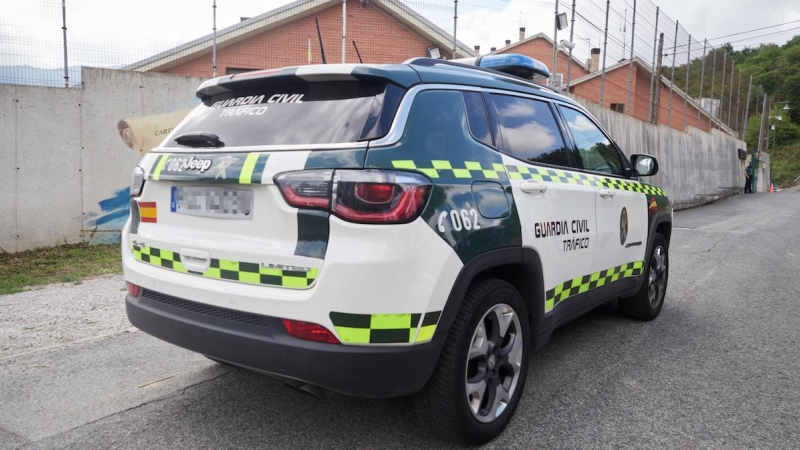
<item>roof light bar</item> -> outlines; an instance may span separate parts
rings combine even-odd
[[[550,78],[550,73],[546,65],[539,61],[530,57],[518,54],[500,54],[496,55],[488,55],[478,59],[476,64],[480,67],[492,69],[524,78],[531,79],[537,77],[546,78]]]

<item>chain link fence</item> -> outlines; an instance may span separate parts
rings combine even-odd
[[[407,44],[380,37],[390,31],[379,13],[365,12],[371,1],[347,1],[347,13],[343,15],[336,1],[251,2],[244,8],[245,0],[173,0],[169,2],[145,0],[128,5],[88,0],[29,0],[25,2],[2,0],[4,13],[0,18],[0,83],[60,87],[80,87],[80,66],[143,69],[135,64],[177,48],[189,53],[216,30],[241,25],[240,37],[250,39],[250,47],[236,50],[244,45],[235,39],[226,42],[225,61],[217,61],[216,51],[203,53],[184,74],[212,76],[212,65],[221,67],[217,74],[287,65],[286,53],[307,53],[308,62],[321,63],[320,36],[329,55],[328,62],[338,62],[344,46],[346,62],[401,62],[384,60],[403,52],[395,49]],[[446,39],[464,44],[456,49],[456,57],[500,52],[524,39],[532,38],[542,33],[548,40],[539,40],[536,57],[553,69],[553,44],[573,56],[566,68],[559,64],[554,72],[560,75],[559,83],[564,89],[587,75],[577,67],[589,69],[592,49],[599,48],[600,99],[614,88],[628,93],[621,111],[630,115],[632,102],[649,105],[647,119],[667,117],[667,123],[675,123],[674,115],[681,115],[682,126],[725,126],[742,136],[747,116],[755,111],[756,87],[750,86],[750,78],[737,69],[725,40],[701,37],[702,29],[693,34],[649,0],[536,0],[532,1],[426,0],[372,0],[392,7],[391,23],[409,29],[409,24],[430,24]],[[667,107],[653,101],[655,76],[649,89],[629,89],[635,68],[630,59],[670,80]],[[285,28],[290,43],[272,43],[247,28],[249,17],[239,17],[243,12],[257,18],[268,10],[276,11],[274,23]],[[300,20],[304,26],[291,28],[282,22],[304,7],[310,8]],[[628,64],[629,78],[605,76],[607,69]],[[566,13],[567,27],[557,31],[555,15]],[[694,102],[707,114],[686,114]],[[451,58],[455,47],[441,48],[443,57]],[[341,39],[342,27],[354,42]],[[316,32],[313,14],[317,14],[320,27]],[[182,73],[173,66],[164,72]],[[262,45],[261,51],[253,52],[253,45]]]

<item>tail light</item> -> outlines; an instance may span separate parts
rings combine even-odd
[[[139,293],[139,286],[134,284],[130,282],[126,282],[127,290],[130,296],[134,297],[138,297]]]
[[[275,180],[288,204],[297,207],[315,208],[326,210],[345,220],[360,223],[407,223],[418,217],[425,205],[430,194],[431,182],[423,176],[415,173],[378,170],[338,170],[334,172],[326,171],[309,171],[289,172],[276,176]]]
[[[329,330],[322,326],[314,323],[305,322],[286,319],[282,319],[282,323],[289,334],[294,337],[300,339],[335,344],[340,344],[340,341]]]
[[[280,188],[285,200],[291,205],[297,207],[304,207],[329,210],[330,206],[332,171],[316,170],[311,170],[307,171],[301,171],[284,173],[275,177],[276,182]]]

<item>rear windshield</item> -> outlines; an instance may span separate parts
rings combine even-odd
[[[204,101],[185,123],[176,128],[173,138],[188,132],[209,132],[217,135],[225,146],[282,145],[348,143],[380,138],[387,133],[404,90],[393,84],[380,81],[360,81],[268,83],[251,84],[247,88],[216,95]],[[181,146],[173,141],[171,146]]]

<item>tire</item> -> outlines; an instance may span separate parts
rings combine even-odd
[[[511,419],[519,403],[526,381],[530,350],[530,325],[526,309],[519,293],[510,283],[494,278],[476,281],[469,287],[458,314],[453,323],[436,367],[426,387],[415,395],[415,408],[423,426],[450,441],[475,445],[486,443],[500,434]],[[507,324],[504,334],[501,324]]]
[[[652,320],[656,318],[662,309],[667,287],[669,262],[668,251],[668,244],[663,235],[657,233],[645,267],[645,278],[639,291],[634,296],[618,300],[618,304],[622,313],[630,317],[642,320]]]

